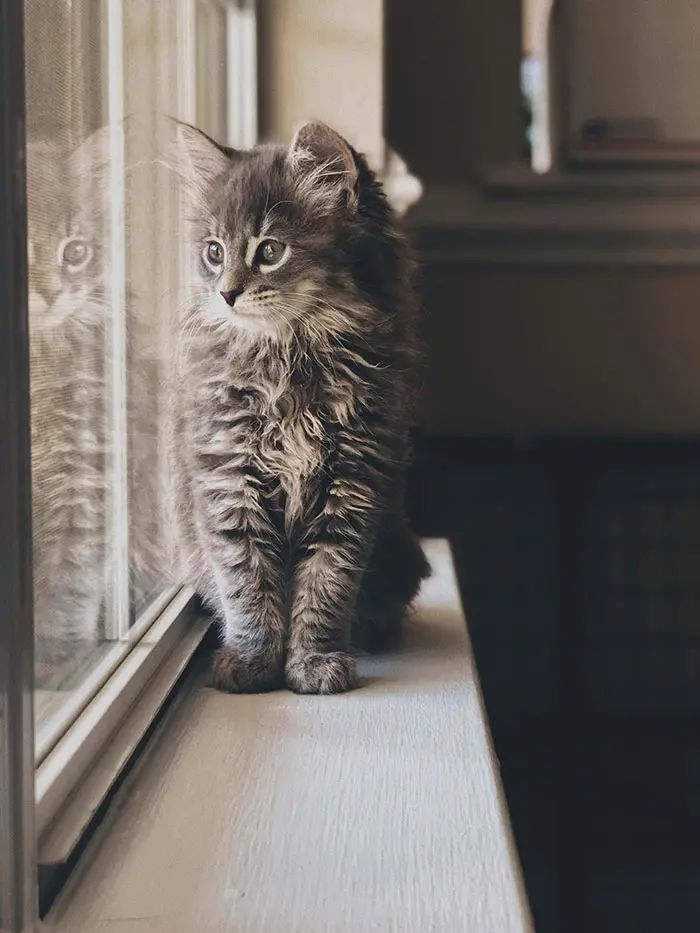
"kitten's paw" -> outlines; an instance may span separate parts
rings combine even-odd
[[[304,694],[332,694],[345,692],[357,686],[358,680],[355,659],[345,652],[332,652],[330,653],[310,653],[304,657],[292,660],[286,666],[285,675],[287,684],[294,692]]]
[[[250,693],[267,692],[283,686],[283,679],[280,665],[276,659],[245,658],[233,648],[223,647],[214,653],[213,664],[214,685],[221,691],[233,693]]]

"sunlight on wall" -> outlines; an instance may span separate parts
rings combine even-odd
[[[383,40],[382,0],[353,0],[352,5],[342,0],[265,0],[262,22],[265,47],[265,66],[269,71],[262,85],[275,90],[264,102],[264,133],[281,141],[289,139],[302,121],[310,119],[323,119],[348,137],[356,148],[366,153],[374,167],[382,166],[384,157],[382,128],[383,96],[382,54]]]

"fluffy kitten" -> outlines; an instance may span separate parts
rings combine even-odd
[[[408,523],[403,504],[404,475],[409,455],[408,431],[413,413],[416,330],[409,253],[380,187],[365,160],[329,127],[317,123],[304,126],[289,148],[269,145],[242,152],[225,149],[194,128],[180,125],[179,138],[193,210],[192,247],[199,280],[181,323],[174,405],[173,467],[177,478],[185,576],[217,613],[224,642],[213,662],[216,685],[227,691],[260,691],[286,684],[299,693],[336,693],[356,685],[356,667],[349,650],[351,639],[365,647],[379,647],[393,636],[428,567]]]

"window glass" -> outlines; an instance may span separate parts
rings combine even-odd
[[[183,219],[174,174],[168,166],[175,128],[169,117],[191,118],[195,7],[183,0],[26,0],[27,145],[34,590],[35,615],[37,748],[40,759],[99,688],[179,582],[171,571],[166,518],[167,480],[167,371],[182,292]]]

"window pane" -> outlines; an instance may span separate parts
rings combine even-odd
[[[108,491],[112,483],[110,453],[112,441],[107,384],[110,374],[109,330],[111,321],[110,232],[109,202],[105,195],[112,183],[105,137],[100,131],[105,115],[105,62],[99,4],[29,0],[26,4],[27,154],[30,351],[36,655],[37,715],[41,723],[89,670],[104,645],[108,611],[109,571],[113,550],[107,536]]]
[[[168,550],[166,499],[167,489],[167,401],[165,389],[178,308],[181,301],[181,212],[174,173],[166,167],[171,163],[175,128],[165,115],[179,117],[185,79],[177,3],[125,0],[123,6],[124,58],[128,65],[124,72],[125,152],[126,179],[125,240],[127,294],[126,309],[128,393],[128,473],[130,580],[130,619],[136,620],[173,580]]]
[[[34,579],[36,630],[37,748],[40,759],[128,651],[149,620],[179,584],[168,549],[167,498],[167,379],[182,292],[183,244],[180,196],[172,166],[175,126],[168,117],[193,119],[194,90],[195,5],[187,0],[25,0],[28,102],[29,299],[30,307]],[[225,110],[225,87],[211,89],[214,112]],[[214,50],[223,74],[225,45]]]

